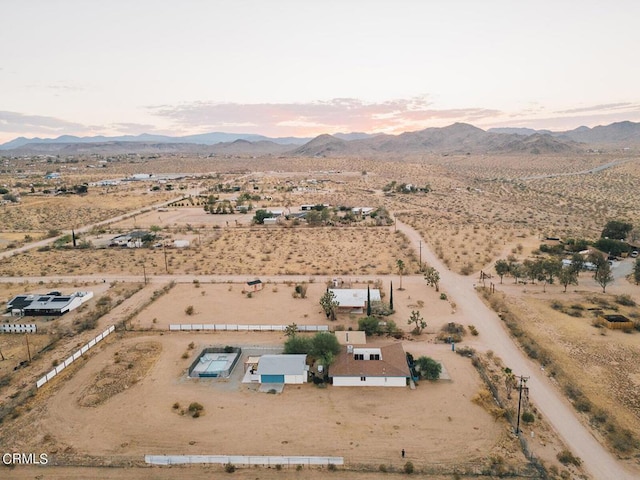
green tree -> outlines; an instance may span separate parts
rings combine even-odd
[[[339,306],[339,302],[337,301],[334,293],[328,289],[327,290],[320,299],[320,303],[327,317],[331,319],[332,321],[336,320],[336,316],[335,309]]]
[[[616,220],[611,220],[605,224],[605,226],[601,234],[601,238],[606,238],[618,240],[622,240],[626,239],[627,235],[633,230],[633,224],[622,221]]]
[[[331,365],[336,355],[340,352],[341,348],[335,335],[328,332],[318,332],[311,340],[311,350],[309,353],[315,358],[322,361],[325,366]]]
[[[636,258],[633,269],[633,277],[636,284],[636,285],[640,285],[640,257]]]
[[[422,332],[427,326],[426,321],[421,317],[420,312],[416,310],[417,311],[412,311],[410,317],[407,322],[408,325],[414,324],[415,326],[413,332],[418,335],[422,333]]]
[[[496,272],[499,276],[501,281],[501,285],[503,282],[503,276],[509,273],[509,264],[506,260],[502,259],[501,259],[496,262],[495,267]]]
[[[286,340],[284,346],[284,354],[309,354],[312,349],[312,340],[310,337],[299,335],[293,335]]]
[[[564,292],[566,292],[568,285],[578,285],[578,275],[577,271],[573,267],[573,263],[570,267],[566,267],[561,269],[558,275],[559,280],[560,284],[564,286]]]
[[[509,264],[509,270],[510,274],[514,277],[515,284],[519,282],[517,281],[525,275],[525,270],[522,264],[515,262],[513,262]]]
[[[542,261],[542,269],[544,277],[544,281],[549,284],[553,284],[554,280],[559,274],[563,270],[562,261],[560,258],[553,257],[555,258],[547,258]]]
[[[403,291],[402,284],[402,277],[404,273],[405,269],[405,263],[400,259],[396,260],[396,264],[400,278],[400,285],[399,290]]]
[[[594,243],[594,247],[601,251],[606,252],[611,255],[616,256],[620,256],[624,252],[628,252],[632,249],[626,242],[618,240],[612,239],[600,239]]]
[[[442,368],[440,363],[429,357],[425,356],[421,356],[415,360],[416,370],[419,373],[420,377],[429,380],[438,380],[441,374]]]
[[[380,334],[380,322],[377,317],[368,316],[358,319],[358,330],[365,332],[366,336],[371,336]]]
[[[584,257],[579,253],[577,252],[572,255],[571,260],[571,269],[575,271],[578,276],[580,272],[584,267]]]
[[[264,219],[267,218],[272,218],[273,214],[264,209],[260,209],[255,212],[253,219],[254,223],[259,224],[264,224]]]
[[[609,263],[605,261],[604,263],[598,266],[594,274],[594,279],[602,288],[603,293],[606,293],[606,286],[613,282],[614,278]]]

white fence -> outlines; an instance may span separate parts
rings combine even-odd
[[[344,465],[344,457],[288,456],[236,456],[214,455],[145,455],[145,462],[154,465],[208,464],[220,464],[247,465],[264,465],[271,466],[280,465],[284,466],[293,465],[300,465],[317,466],[333,464],[334,465]]]
[[[45,384],[53,378],[90,349],[105,338],[115,330],[115,326],[111,326],[75,352],[64,361],[38,380],[36,383],[37,388],[41,388]]]
[[[0,333],[36,333],[37,329],[36,324],[2,324],[0,327]]]
[[[247,325],[225,324],[172,324],[168,326],[170,331],[285,331],[288,325]],[[299,332],[312,332],[329,331],[329,326],[325,325],[298,325],[297,328]]]

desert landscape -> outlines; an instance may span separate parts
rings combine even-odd
[[[633,478],[640,470],[639,330],[640,308],[632,255],[615,258],[605,293],[588,270],[564,287],[559,281],[497,273],[497,261],[526,265],[538,260],[572,258],[562,247],[571,238],[595,243],[607,221],[618,220],[634,224],[627,241],[635,242],[640,158],[635,151],[540,151],[489,153],[466,143],[464,152],[442,149],[419,154],[408,147],[383,154],[372,146],[340,144],[324,137],[285,155],[229,153],[227,158],[196,153],[109,155],[100,169],[88,168],[101,157],[79,153],[58,167],[61,177],[43,180],[53,170],[45,155],[7,155],[0,184],[19,199],[1,205],[3,251],[0,288],[6,301],[22,294],[91,291],[94,298],[62,316],[16,317],[9,310],[0,325],[34,323],[37,333],[0,333],[0,432],[6,450],[47,453],[47,466],[2,465],[3,478],[123,478],[203,478],[223,474],[229,465],[148,466],[144,455],[310,456],[343,458],[339,465],[231,465],[237,478],[325,478],[338,469],[340,478],[386,478],[391,472],[437,478],[497,478],[505,475],[528,478],[601,478],[575,436],[582,436],[555,420],[536,382],[542,381],[597,446]],[[429,357],[442,367],[440,380],[419,379],[404,388],[338,387],[327,383],[286,385],[280,393],[261,392],[257,383],[241,383],[249,356],[282,352],[292,335],[312,339],[313,333],[285,331],[288,326],[343,332],[363,330],[367,316],[375,319],[376,330],[366,342],[397,342],[414,357]],[[334,321],[319,302],[328,288],[379,289],[382,298],[374,311],[338,312]],[[189,367],[204,348],[239,347],[244,353],[229,378],[189,378]],[[632,323],[624,330],[607,329],[600,318],[606,314],[624,315]],[[72,362],[74,353],[93,341],[95,345]],[[523,401],[519,378],[530,379]],[[94,339],[113,326],[116,330],[98,343]],[[553,257],[548,246],[561,245]]]

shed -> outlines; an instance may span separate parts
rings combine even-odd
[[[261,356],[258,364],[257,373],[261,383],[299,384],[306,383],[308,374],[308,367],[306,364],[306,354],[296,354],[286,355],[288,354],[274,355],[270,354]]]
[[[259,291],[263,289],[263,284],[261,280],[259,279],[255,279],[250,281],[246,282],[246,291],[254,292]]]

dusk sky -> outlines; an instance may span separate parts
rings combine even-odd
[[[541,0],[534,1],[466,0],[171,0],[99,1],[81,0],[0,0],[0,144],[20,136],[105,135],[152,133],[181,135],[216,131],[284,136],[304,136],[353,131],[398,133],[465,122],[481,127],[514,126],[562,130],[626,120],[640,121],[640,62],[636,61],[640,38],[640,3],[636,0],[599,1]]]

